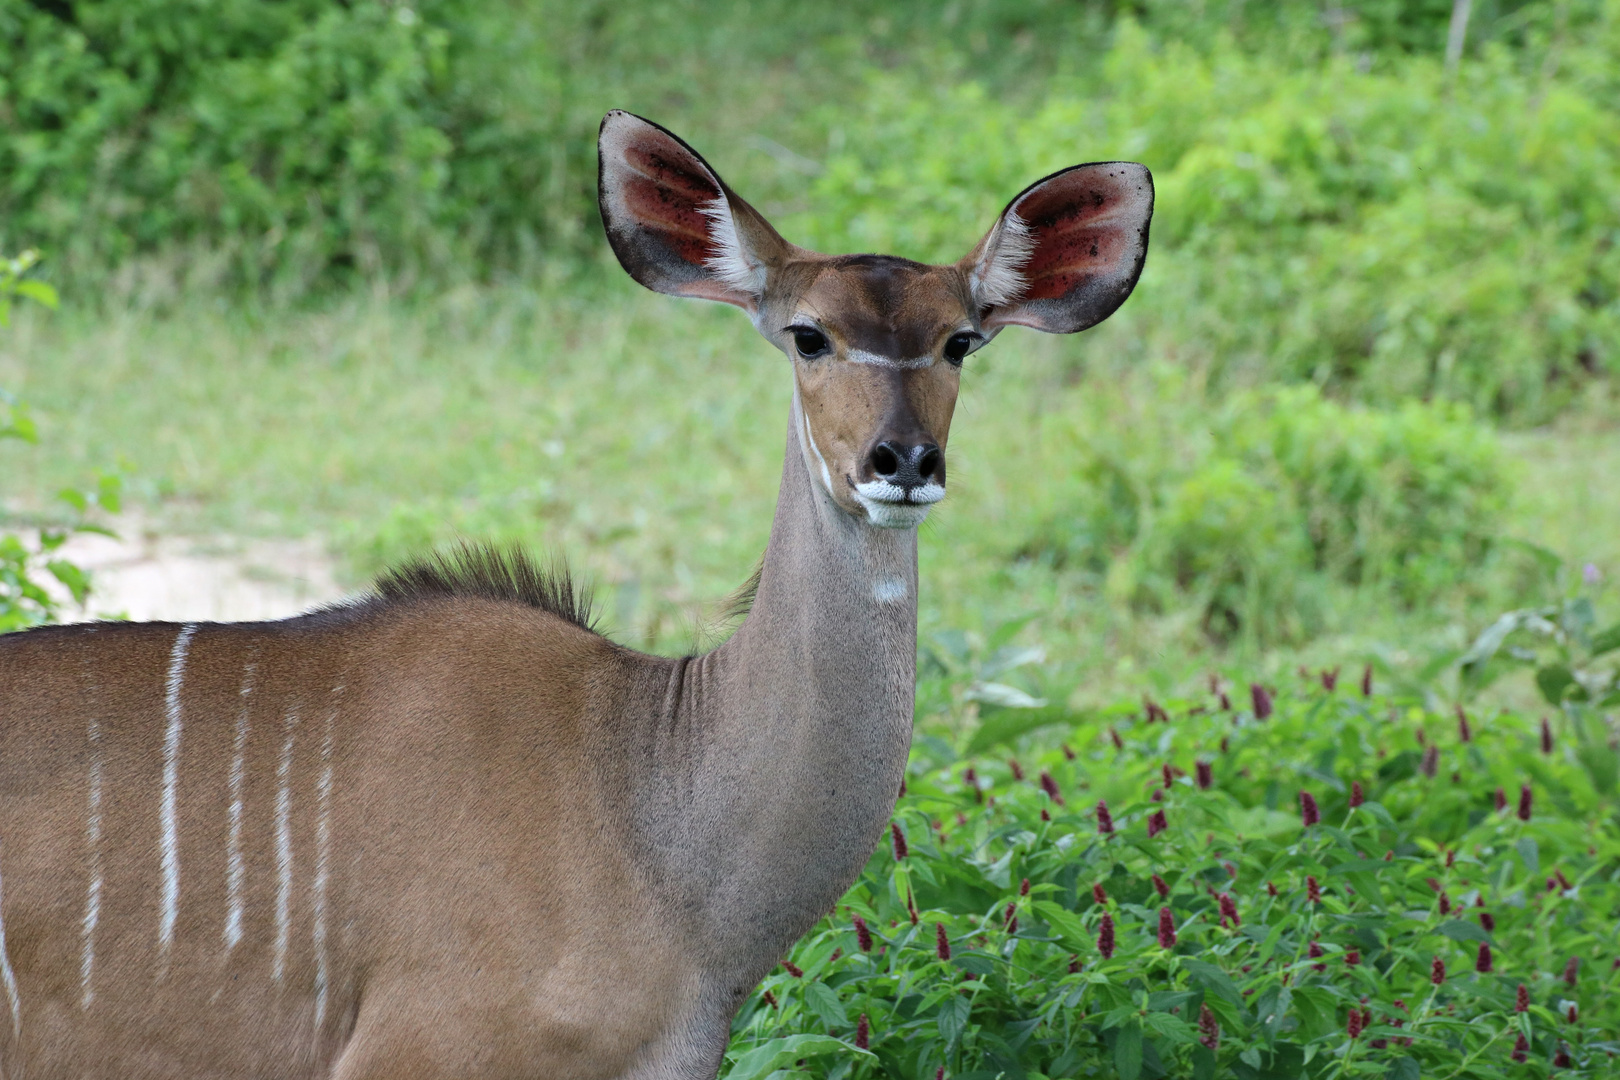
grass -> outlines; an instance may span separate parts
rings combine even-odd
[[[621,278],[591,276],[571,284],[458,289],[426,300],[357,293],[311,310],[250,310],[194,301],[19,314],[0,346],[0,382],[32,401],[46,449],[0,444],[5,499],[29,505],[113,462],[127,472],[129,497],[168,532],[327,537],[356,585],[382,564],[457,533],[513,539],[563,551],[603,587],[609,624],[621,641],[673,651],[701,642],[720,599],[743,580],[765,544],[780,466],[789,388],[787,364],[733,310],[646,295]],[[1190,609],[1145,613],[1111,598],[1106,577],[1016,557],[1022,539],[1052,512],[1055,481],[1073,472],[1073,430],[1083,429],[1125,456],[1198,425],[1212,404],[1199,370],[1179,364],[1173,348],[1148,341],[1127,307],[1113,322],[1073,339],[1012,330],[969,362],[951,445],[952,494],[923,531],[924,635],[957,628],[982,633],[1011,619],[1033,616],[1025,636],[1048,650],[1036,687],[1100,699],[1142,682],[1165,691],[1220,663],[1257,660],[1254,651],[1216,652]],[[1620,505],[1604,493],[1620,469],[1613,402],[1596,393],[1555,426],[1502,436],[1521,473],[1507,534],[1552,549],[1574,567],[1593,562],[1605,576],[1599,606],[1620,595]],[[1468,599],[1410,612],[1375,590],[1336,589],[1323,633],[1306,644],[1258,658],[1269,665],[1353,661],[1378,650],[1416,663],[1427,649],[1455,644],[1515,598],[1508,572],[1481,568],[1488,581]]]

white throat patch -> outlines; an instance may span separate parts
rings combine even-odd
[[[909,593],[909,588],[905,580],[897,576],[892,575],[879,578],[873,584],[873,597],[879,604],[892,604],[905,599]]]

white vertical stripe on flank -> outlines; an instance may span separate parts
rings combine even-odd
[[[195,623],[187,623],[177,634],[171,653],[166,682],[166,726],[161,814],[162,903],[159,930],[159,948],[165,955],[172,941],[177,914],[180,888],[180,872],[177,815],[177,799],[182,720],[180,695],[189,643],[197,628]]]
[[[275,814],[278,882],[275,913],[276,929],[273,976],[276,981],[281,981],[284,975],[290,934],[290,905],[292,885],[293,861],[291,826],[291,768],[294,743],[294,730],[298,720],[296,709],[289,709],[285,719],[285,740],[277,772],[279,786]]]
[[[257,665],[250,661],[244,668],[244,681],[239,693],[241,701],[235,729],[234,751],[229,778],[226,891],[227,895],[227,912],[223,935],[227,955],[239,942],[242,935],[243,901],[242,892],[245,870],[241,846],[241,834],[243,811],[243,789],[245,770],[245,755],[249,731],[250,698]]]
[[[9,956],[6,948],[3,915],[3,888],[0,888],[0,982],[3,982],[9,1004],[14,1037],[20,1036],[20,998],[14,973],[9,961]]]
[[[99,719],[95,714],[95,704],[92,700],[92,713],[88,722],[87,733],[91,749],[86,833],[89,873],[85,912],[82,925],[81,980],[81,1009],[88,1009],[93,1001],[92,977],[94,961],[94,937],[99,920],[100,898],[102,887],[101,842],[102,828],[101,813],[103,768]]]
[[[317,788],[316,864],[312,888],[313,922],[313,940],[316,968],[316,999],[315,1024],[318,1029],[323,1023],[326,1009],[328,980],[326,908],[330,832],[329,819],[332,782],[332,761],[337,703],[344,686],[338,685],[332,692],[333,702],[326,719],[321,754],[321,768]]]

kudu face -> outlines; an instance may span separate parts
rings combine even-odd
[[[608,235],[621,264],[636,280],[655,291],[732,303],[748,312],[758,330],[794,362],[797,417],[812,476],[841,509],[878,527],[914,528],[945,494],[945,450],[963,359],[1008,325],[1024,325],[1049,332],[1074,333],[1106,318],[1131,293],[1145,257],[1154,190],[1147,169],[1129,162],[1075,166],[1032,185],[1011,202],[979,244],[958,263],[936,267],[884,255],[825,256],[790,244],[753,208],[734,194],[698,154],[670,132],[631,114],[614,111],[603,120],[600,136],[600,204]]]

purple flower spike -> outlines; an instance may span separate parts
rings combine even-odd
[[[1114,953],[1116,947],[1114,923],[1110,913],[1105,912],[1102,918],[1097,939],[1098,951],[1105,960],[1110,959]]]
[[[1172,913],[1168,906],[1160,908],[1158,924],[1158,943],[1161,948],[1170,949],[1174,947],[1177,941],[1177,936]]]
[[[1199,1042],[1212,1052],[1218,1052],[1220,1039],[1220,1027],[1216,1017],[1206,1004],[1200,1006],[1200,1010],[1198,1020]]]
[[[1318,824],[1320,820],[1319,810],[1316,801],[1309,791],[1301,790],[1299,794],[1303,824],[1307,828]]]

